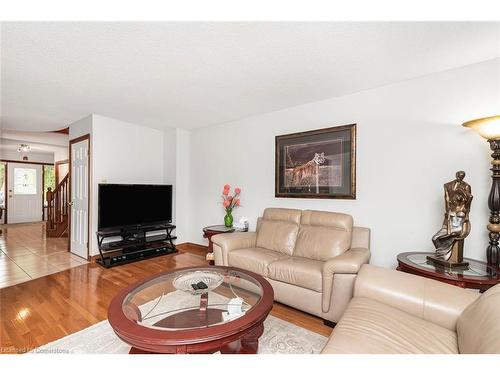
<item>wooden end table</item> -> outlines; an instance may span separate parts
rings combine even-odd
[[[247,231],[245,230],[237,229],[233,227],[229,228],[223,225],[214,225],[203,228],[203,237],[208,239],[209,245],[208,243],[207,259],[210,265],[214,265],[215,264],[213,256],[213,244],[212,239],[211,241],[212,236],[219,234],[236,232]]]
[[[397,270],[436,280],[464,288],[477,289],[482,292],[499,283],[500,283],[500,271],[487,265],[486,263],[474,259],[464,258],[464,261],[469,262],[469,267],[462,269],[453,269],[437,265],[427,260],[427,255],[434,255],[434,253],[424,252],[404,252],[397,256],[398,265]]]
[[[219,351],[224,354],[255,354],[258,350],[258,341],[264,330],[263,324],[273,306],[274,292],[269,282],[259,275],[248,271],[232,267],[218,266],[192,267],[157,274],[123,289],[111,302],[108,312],[108,321],[120,339],[132,346],[129,354],[158,353],[185,354],[190,353],[213,353]],[[223,282],[205,293],[196,295],[176,288],[175,278],[200,277],[206,272],[219,274]],[[234,298],[239,298],[244,302],[240,305],[241,311],[234,312]]]

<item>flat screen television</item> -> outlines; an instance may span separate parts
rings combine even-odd
[[[172,220],[172,185],[121,184],[98,184],[98,230],[105,230],[148,226],[159,224],[170,223]]]

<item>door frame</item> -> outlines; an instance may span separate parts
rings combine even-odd
[[[91,223],[90,221],[91,195],[91,143],[90,134],[88,133],[73,139],[69,140],[69,168],[68,172],[69,182],[69,198],[71,202],[72,196],[72,167],[71,163],[72,155],[72,145],[81,141],[88,140],[88,153],[87,157],[88,169],[88,197],[87,220],[87,260],[89,260],[90,237]],[[70,211],[68,215],[68,252],[71,252],[71,206]]]
[[[5,160],[0,160],[4,165],[4,211],[2,217],[3,215],[3,222],[4,224],[8,224],[8,220],[7,216],[8,210],[8,162],[4,161]]]
[[[8,224],[8,201],[7,197],[8,191],[8,167],[9,163],[16,163],[27,164],[42,165],[42,221],[44,221],[44,213],[45,211],[43,195],[44,193],[44,168],[46,165],[50,165],[54,166],[54,163],[41,162],[33,161],[4,159],[0,159],[0,162],[3,162],[5,165],[5,190],[4,194],[5,198],[4,219],[4,224]]]
[[[42,165],[42,187],[41,191],[42,199],[42,222],[46,221],[45,220],[45,204],[44,206],[45,200],[45,167],[46,166]]]

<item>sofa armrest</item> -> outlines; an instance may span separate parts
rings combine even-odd
[[[235,233],[227,233],[215,235],[211,239],[213,243],[213,248],[215,260],[215,265],[228,265],[227,255],[229,251],[239,249],[255,247],[256,245],[256,232],[237,232]]]
[[[467,307],[479,297],[479,293],[461,288],[438,281],[402,272],[378,267],[371,265],[364,265],[358,274],[355,284],[354,296],[370,298],[398,309],[425,320],[449,329],[455,331],[457,319],[463,311]]]
[[[323,269],[323,278],[326,275],[338,273],[349,274],[354,274],[358,273],[362,265],[368,263],[371,255],[369,250],[365,248],[353,248],[348,250],[342,254],[325,262]]]
[[[351,248],[342,254],[329,260],[324,263],[322,271],[323,294],[322,299],[322,306],[323,312],[329,311],[332,298],[333,280],[335,274],[357,274],[363,264],[368,263],[370,258],[370,251],[365,248]]]

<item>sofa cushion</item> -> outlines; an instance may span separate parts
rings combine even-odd
[[[324,262],[298,257],[290,257],[290,258],[278,260],[271,263],[268,267],[268,277],[274,280],[283,282],[320,292],[322,291],[322,270]]]
[[[341,254],[350,248],[352,237],[353,218],[350,215],[339,213],[320,211],[304,210],[302,214],[300,227],[295,248],[293,255],[318,260],[325,261]]]
[[[245,249],[241,249],[230,251],[228,254],[228,264],[231,266],[240,268],[254,272],[263,276],[267,276],[268,274],[267,268],[270,263],[280,259],[287,258],[287,256],[281,253],[262,248],[249,248]]]
[[[294,250],[300,223],[301,210],[287,209],[267,208],[264,212],[262,219],[260,222],[257,237],[257,242],[256,246],[279,252],[284,254],[291,255]]]
[[[322,353],[355,354],[458,354],[457,336],[455,332],[424,320],[374,300],[363,297],[355,297],[349,304],[346,311],[334,330]]]
[[[496,285],[487,291],[475,302],[467,307],[458,319],[457,323],[458,345],[461,353],[476,354],[484,354],[491,353],[500,354],[500,285]]]

